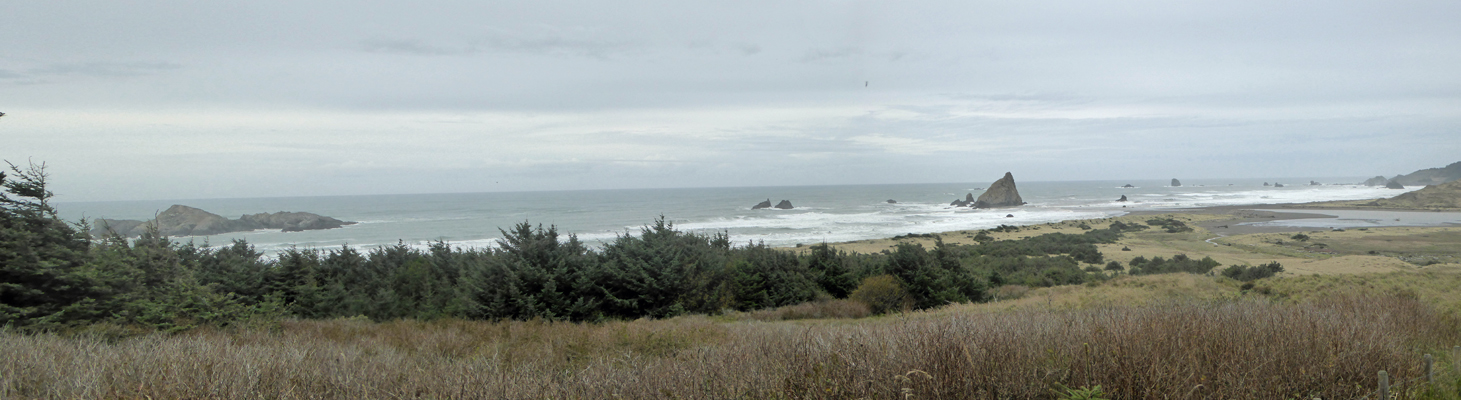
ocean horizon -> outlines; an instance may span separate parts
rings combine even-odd
[[[1389,197],[1420,188],[1392,189],[1359,185],[1365,177],[1279,178],[1285,187],[1262,186],[1275,181],[1258,179],[1191,179],[1174,188],[1167,180],[1044,181],[1017,182],[1025,207],[978,209],[948,205],[970,193],[977,197],[989,183],[947,183],[591,190],[206,199],[79,202],[55,202],[59,215],[70,221],[100,218],[145,220],[174,204],[182,204],[231,218],[260,212],[303,211],[360,223],[337,229],[286,233],[271,229],[206,236],[177,237],[173,240],[211,246],[227,245],[241,238],[269,255],[292,248],[369,248],[399,244],[422,248],[440,240],[461,248],[490,248],[503,236],[499,231],[523,222],[556,227],[563,239],[572,234],[593,248],[625,234],[635,234],[662,215],[680,230],[704,234],[726,232],[735,246],[759,241],[774,246],[877,239],[906,234],[918,234],[1120,216],[1133,211],[1215,206],[1282,204]],[[763,200],[789,200],[796,208],[788,210],[750,208]],[[1125,194],[1129,202],[1115,201]]]

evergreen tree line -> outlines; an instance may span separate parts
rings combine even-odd
[[[115,235],[92,239],[85,228],[61,221],[49,203],[43,166],[13,167],[0,196],[0,325],[45,328],[100,322],[141,325],[166,330],[180,330],[201,325],[224,325],[256,318],[326,318],[363,316],[378,320],[408,318],[535,319],[594,321],[770,308],[829,298],[848,298],[870,279],[901,287],[908,308],[929,308],[951,303],[982,301],[988,288],[1008,284],[1043,286],[1080,283],[1105,276],[1080,267],[1103,262],[1094,244],[1114,242],[1122,233],[1147,228],[1141,225],[1119,225],[1078,234],[1046,234],[1023,240],[997,241],[982,233],[975,245],[947,245],[938,237],[931,248],[905,241],[882,253],[850,254],[823,243],[795,253],[754,242],[734,247],[726,233],[706,235],[679,231],[662,216],[636,234],[627,233],[595,250],[553,228],[523,222],[505,230],[495,249],[461,249],[439,241],[422,250],[401,243],[361,251],[348,246],[332,249],[290,249],[269,258],[242,240],[217,248],[175,242],[152,231],[130,240]],[[1143,264],[1144,271],[1179,260]]]

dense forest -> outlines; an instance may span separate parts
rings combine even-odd
[[[977,245],[948,245],[938,238],[932,248],[906,242],[877,254],[850,254],[823,243],[792,252],[758,243],[733,244],[726,234],[704,235],[679,231],[662,215],[635,234],[627,233],[595,250],[550,226],[521,223],[504,230],[495,249],[462,249],[440,241],[423,250],[401,244],[373,248],[293,249],[268,257],[241,240],[219,248],[178,243],[152,232],[131,240],[118,236],[90,237],[86,226],[61,220],[50,203],[44,166],[11,167],[0,196],[0,325],[28,329],[51,329],[100,322],[182,331],[197,326],[223,326],[259,318],[323,318],[363,316],[375,320],[407,318],[532,319],[595,321],[762,309],[831,298],[881,298],[877,311],[929,308],[951,303],[984,301],[989,289],[1003,285],[1048,286],[1080,283],[1118,273],[1210,272],[1218,263],[1179,256],[1133,263],[1128,270],[1116,262],[1106,263],[1094,244],[1113,242],[1127,232],[1148,229],[1147,225],[1118,223],[1081,234],[1046,234],[1019,240],[995,240],[985,231],[975,237]],[[1157,224],[1172,231],[1172,220]],[[994,231],[1021,229],[1004,225]]]

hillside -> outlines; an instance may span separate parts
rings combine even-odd
[[[1382,199],[1365,202],[1354,202],[1356,206],[1392,209],[1461,209],[1461,180],[1454,180],[1447,183],[1436,185],[1432,185],[1417,191],[1402,194],[1389,199]],[[1461,163],[1451,165],[1455,166]]]
[[[1406,175],[1400,175],[1390,180],[1396,181],[1405,186],[1411,186],[1432,185],[1455,181],[1461,178],[1461,162],[1456,162],[1442,168],[1431,168],[1419,170]]]

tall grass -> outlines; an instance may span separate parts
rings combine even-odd
[[[847,322],[717,322],[701,317],[588,324],[537,322],[404,321],[377,323],[359,320],[283,321],[270,328],[109,339],[98,335],[27,335],[0,331],[0,398],[685,398],[690,399],[765,398],[829,399],[863,398],[1048,399],[1058,385],[1073,387],[1100,385],[1118,399],[1297,398],[1357,398],[1375,388],[1377,370],[1388,370],[1395,381],[1419,376],[1422,366],[1417,348],[1445,348],[1458,343],[1458,322],[1408,297],[1339,297],[1296,305],[1252,301],[1178,302],[1150,306],[994,313],[916,313]]]

